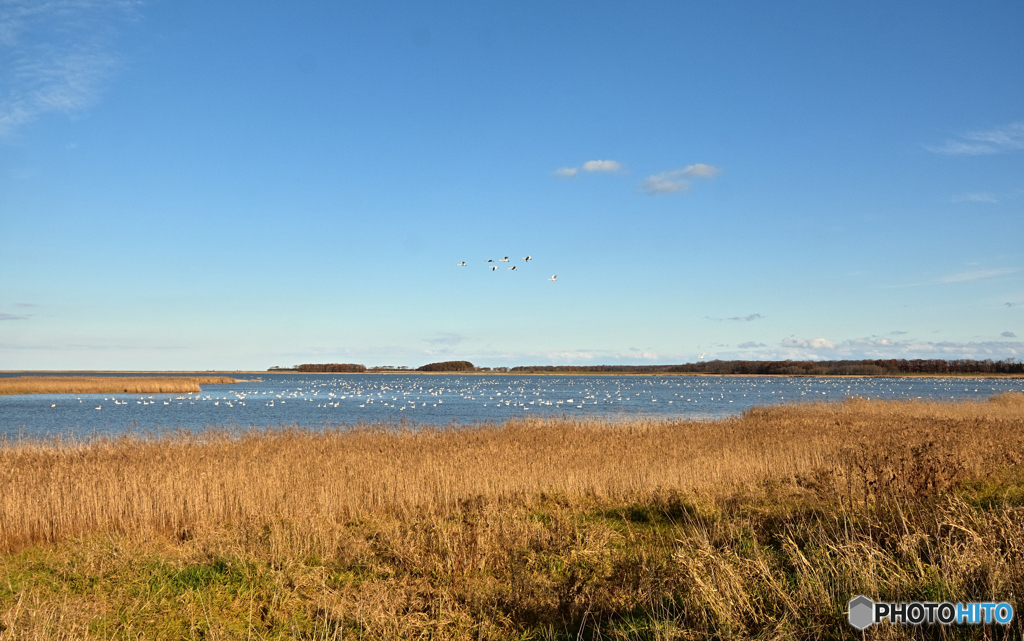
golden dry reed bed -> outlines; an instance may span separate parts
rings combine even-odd
[[[845,622],[845,604],[856,593],[889,600],[1009,601],[1019,608],[1012,625],[964,628],[875,626],[865,638],[1021,638],[1024,572],[1024,395],[1013,392],[987,401],[951,403],[863,401],[751,409],[741,417],[711,421],[522,419],[499,425],[414,431],[393,425],[315,432],[290,428],[242,432],[218,431],[68,442],[6,441],[0,449],[0,639],[59,638],[439,638],[860,639]]]
[[[230,384],[238,381],[233,378],[220,376],[154,377],[119,376],[20,376],[0,379],[0,395],[23,394],[78,394],[101,393],[133,393],[144,394],[167,393],[189,393],[201,391],[200,385],[209,384]]]

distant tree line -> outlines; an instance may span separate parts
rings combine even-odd
[[[432,363],[419,367],[417,371],[438,372],[461,371],[474,371],[475,367],[471,362],[465,361],[447,361],[443,362]]]
[[[716,360],[677,365],[667,365],[525,366],[513,367],[509,371],[523,373],[622,373],[645,374],[672,373],[821,376],[826,375],[862,375],[877,376],[915,374],[1024,374],[1024,362],[1018,362],[1013,359],[997,361],[960,359],[954,360],[932,359],[880,359],[874,360],[802,361],[748,361],[736,360],[728,361]]]
[[[328,364],[303,364],[297,365],[291,368],[272,367],[267,371],[294,371],[308,373],[353,373],[366,372],[367,368],[364,365],[356,364],[330,363]]]
[[[667,373],[824,376],[829,375],[856,375],[879,376],[917,374],[1024,374],[1024,363],[1011,359],[998,361],[961,359],[952,360],[934,359],[869,359],[863,360],[807,361],[773,361],[717,360],[675,365],[594,365],[522,366],[507,368],[478,368],[468,361],[449,361],[432,363],[419,367],[416,371],[435,372],[507,371],[517,373],[613,373],[652,374]],[[291,371],[307,373],[360,373],[370,371],[408,370],[407,367],[385,366],[368,369],[362,364],[329,363],[296,365],[290,368],[272,367],[267,371]]]

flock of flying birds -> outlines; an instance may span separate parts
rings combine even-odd
[[[503,262],[508,263],[510,258],[506,255],[503,259],[496,261],[489,259],[485,262],[492,272],[498,270],[497,262]],[[521,258],[527,263],[532,260],[532,256],[529,255]],[[466,262],[462,261],[456,265],[463,268],[468,266]],[[557,275],[552,275],[548,280],[556,283]],[[513,265],[512,267],[506,269],[513,272],[517,271],[517,266]]]

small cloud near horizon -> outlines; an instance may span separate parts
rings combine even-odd
[[[658,360],[659,356],[658,353],[654,352],[649,348],[642,350],[635,347],[631,347],[627,349],[631,355],[647,361]]]
[[[837,345],[834,341],[825,338],[819,337],[808,339],[790,338],[788,337],[783,339],[782,343],[783,347],[792,348],[821,350],[819,349],[831,350],[835,349]],[[887,342],[885,338],[880,340]]]
[[[821,337],[806,339],[787,337],[782,340],[778,348],[764,348],[759,356],[768,359],[784,359],[807,360],[825,359],[830,360],[887,358],[959,358],[986,359],[1018,358],[1024,351],[1024,343],[1013,341],[1002,341],[973,342],[894,340],[878,337],[866,337],[839,341]],[[1004,333],[1003,338],[1017,338]],[[751,357],[748,352],[744,357]]]
[[[517,361],[521,364],[527,364],[533,361],[546,361],[551,364],[599,363],[604,364],[611,364],[623,362],[633,362],[637,360],[652,361],[659,361],[667,357],[679,359],[679,355],[668,355],[633,347],[623,351],[599,349],[575,349],[523,352],[514,354],[508,353],[501,354],[500,358],[505,361]],[[486,359],[489,355],[479,354],[481,358]]]
[[[738,316],[723,318],[705,316],[707,319],[720,322],[723,321],[730,321],[749,322],[763,319],[766,317],[759,313],[756,313],[745,316]]]
[[[988,155],[1024,149],[1024,122],[1015,122],[1007,125],[986,130],[980,130],[958,135],[954,138],[948,139],[940,146],[924,146],[928,151],[939,154],[950,155]]]
[[[0,313],[0,321],[15,320],[26,320],[30,317],[26,315],[20,315],[4,313]]]
[[[454,333],[440,333],[432,337],[422,339],[426,342],[433,345],[440,345],[453,346],[457,345],[465,340],[465,337]]]
[[[640,188],[643,192],[653,196],[684,192],[690,189],[690,179],[696,178],[709,179],[720,173],[721,169],[714,166],[702,163],[697,163],[684,168],[670,170],[652,175],[645,179]]]
[[[738,345],[739,348],[747,349],[754,348],[762,348],[767,346],[766,344],[752,341],[748,341]]]
[[[1017,337],[1015,333],[1011,331],[1005,331],[1001,333],[1001,337],[1008,338],[1015,338]]]

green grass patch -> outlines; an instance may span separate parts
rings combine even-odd
[[[991,509],[1001,507],[1024,507],[1024,466],[1016,466],[995,470],[984,478],[963,483],[960,494],[969,504],[985,509]]]

